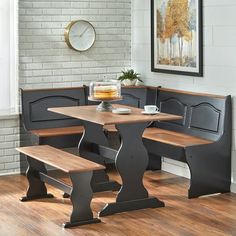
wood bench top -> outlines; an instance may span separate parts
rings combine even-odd
[[[82,126],[72,126],[70,127],[52,128],[45,129],[31,130],[30,132],[35,135],[39,137],[49,137],[60,136],[69,135],[78,134],[82,134],[84,130],[84,127]]]
[[[67,173],[85,172],[94,170],[98,170],[105,169],[105,167],[104,166],[93,162],[72,154],[66,152],[48,145],[37,145],[39,146],[20,147],[15,149],[18,151],[37,160],[54,167]]]
[[[185,147],[189,146],[205,144],[213,143],[213,141],[185,134],[178,132],[171,131],[153,127],[151,128],[146,128],[143,134],[143,138],[149,139],[155,141],[181,147]],[[117,130],[114,125],[107,125],[103,127],[105,128],[104,129],[109,132],[117,132]]]
[[[168,144],[184,148],[188,146],[193,146],[197,145],[208,144],[213,143],[213,141],[197,137],[185,134],[178,132],[166,130],[154,127],[153,127],[145,129],[143,134],[143,138],[149,139],[155,141],[162,143]]]

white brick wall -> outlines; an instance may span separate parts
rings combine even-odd
[[[224,95],[231,94],[233,97],[233,136],[232,159],[232,167],[233,179],[232,190],[236,192],[236,145],[235,141],[236,131],[236,118],[235,114],[236,108],[236,21],[236,0],[209,0],[203,1],[204,7],[203,11],[204,13],[204,78],[197,78],[189,76],[182,76],[157,73],[152,73],[150,67],[151,58],[150,33],[150,1],[136,0],[132,0],[132,65],[137,71],[141,73],[144,81],[149,84],[178,89],[203,92],[220,94]],[[187,166],[172,160],[166,159],[163,165],[165,169],[184,176],[189,176],[189,172]]]
[[[68,86],[78,86],[83,84],[87,84],[92,80],[96,80],[106,78],[117,78],[117,74],[123,69],[130,66],[131,60],[131,0],[74,0],[70,1],[54,0],[19,0],[20,10],[19,24],[20,44],[20,87],[27,88],[61,87]],[[69,49],[64,41],[64,29],[71,20],[83,19],[89,21],[94,25],[97,35],[97,39],[94,46],[87,52],[80,53]]]
[[[20,87],[25,88],[41,88],[78,86],[89,83],[89,81],[107,78],[117,78],[117,74],[124,68],[130,67],[131,61],[131,0],[73,0],[69,1],[65,0],[19,0],[19,51]],[[0,174],[14,173],[19,172],[19,156],[14,149],[19,143],[19,130],[18,119],[13,119],[9,118],[8,120],[0,120]],[[64,29],[71,20],[83,19],[90,21],[94,26],[97,33],[97,39],[94,46],[88,52],[79,53],[68,48],[64,40]]]
[[[12,118],[6,119],[8,118],[4,119],[0,119],[0,173],[1,175],[14,173],[18,173],[20,165],[19,160],[19,156],[15,150],[15,147],[19,146],[19,123],[17,118],[12,119]]]

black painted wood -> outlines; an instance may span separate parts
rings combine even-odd
[[[105,164],[105,160],[104,158],[99,151],[99,147],[96,145],[101,145],[105,147],[109,147],[109,144],[103,130],[103,126],[93,123],[86,121],[82,121],[83,127],[84,125],[85,130],[81,139],[80,138],[79,147],[79,155],[84,158],[97,163],[100,164],[104,165]],[[93,190],[93,192],[108,191],[109,190],[116,191],[120,189],[120,184],[114,181],[110,181],[108,176],[104,170],[97,170],[93,172],[93,176],[91,182],[91,186]]]
[[[102,222],[98,218],[93,218],[93,214],[92,210],[90,206],[93,194],[93,192],[90,183],[93,175],[93,171],[89,171],[80,173],[80,172],[71,173],[70,176],[72,187],[48,175],[44,163],[33,158],[34,157],[27,156],[28,165],[27,174],[26,174],[29,184],[28,189],[26,195],[19,200],[23,201],[23,202],[36,199],[48,198],[52,198],[53,195],[47,193],[47,189],[45,183],[49,184],[64,191],[65,193],[69,194],[72,205],[72,212],[70,216],[70,221],[63,224],[63,228],[68,228],[81,225]]]
[[[66,106],[72,106],[92,104],[96,104],[96,103],[88,101],[87,98],[89,91],[89,87],[87,86],[76,88],[45,89],[35,90],[21,90],[22,96],[22,105],[21,128],[20,142],[22,147],[23,146],[42,144],[47,144],[57,148],[63,148],[76,147],[82,135],[71,135],[52,137],[37,137],[28,132],[33,129],[41,129],[81,125],[81,121],[54,113],[47,111],[47,108],[51,107]],[[122,87],[122,92],[123,100],[119,103],[141,108],[147,104],[156,104],[158,88],[152,87],[146,87],[142,86],[140,87]],[[152,170],[160,169],[161,161],[153,155],[150,155],[149,169],[154,169]],[[120,144],[120,140],[119,135],[107,134],[107,137],[112,147],[116,146],[118,148]],[[21,155],[21,172],[24,173],[26,168],[24,156]],[[115,161],[104,157],[104,163],[113,163]]]
[[[51,107],[70,106],[76,106],[83,105],[87,104],[84,87],[76,87],[74,88],[70,88],[29,90],[21,90],[22,108],[22,114],[20,118],[20,122],[21,126],[20,131],[20,146],[25,146],[41,144],[47,144],[57,148],[61,148],[76,147],[81,137],[81,134],[75,135],[69,135],[53,137],[39,137],[31,133],[30,130],[45,129],[50,128],[65,127],[81,125],[81,121],[77,119],[70,118],[65,116],[50,112],[47,109]],[[21,173],[25,173],[25,161],[24,156],[21,155]]]
[[[203,96],[173,92],[164,91],[160,91],[157,103],[157,106],[162,110],[160,111],[183,116],[183,119],[177,122],[173,121],[155,122],[154,126],[165,129],[181,132],[195,136],[216,141],[220,138],[224,130],[225,103],[226,99],[214,97],[207,96]]]
[[[43,163],[32,158],[27,156],[28,168],[26,174],[28,181],[29,185],[27,191],[26,196],[22,197],[20,200],[22,201],[26,201],[36,199],[46,198],[50,198],[54,197],[52,195],[47,193],[47,189],[45,184],[39,177],[39,172],[45,173],[46,175],[47,171],[44,164],[45,163]]]
[[[146,147],[150,153],[166,157],[187,163],[190,169],[191,175],[191,183],[188,196],[190,198],[208,194],[228,192],[230,191],[231,175],[231,153],[232,131],[232,113],[231,96],[224,97],[198,95],[160,90],[157,105],[162,110],[160,111],[183,116],[183,119],[177,122],[176,121],[154,122],[152,125],[156,127],[183,133],[214,141],[214,143],[205,145],[200,145],[183,148],[159,142],[152,141],[147,139],[143,140]]]
[[[93,194],[90,184],[92,176],[92,172],[87,172],[85,173],[75,173],[70,175],[70,177],[72,184],[72,190],[70,195],[70,199],[72,203],[73,209],[72,207],[72,212],[70,217],[70,221],[63,224],[63,227],[68,228],[81,225],[101,222],[102,221],[96,218],[93,218],[93,214],[92,210],[90,206]]]
[[[86,104],[85,91],[84,87],[77,88],[73,88],[53,89],[31,90],[21,90],[22,104],[22,113],[23,117],[24,125],[27,130],[42,129],[51,128],[72,126],[81,124],[81,122],[77,119],[70,118],[62,115],[50,112],[47,110],[49,107],[70,106],[77,106]]]
[[[145,208],[150,208],[163,207],[165,204],[156,198],[150,198],[146,189],[143,184],[143,176],[146,169],[148,165],[148,154],[146,149],[142,141],[142,135],[144,130],[148,125],[147,121],[142,123],[122,124],[117,124],[116,127],[121,137],[121,144],[116,156],[115,162],[116,168],[121,177],[122,181],[122,186],[116,197],[116,201],[112,203],[108,203],[99,214],[99,216],[104,216],[126,211],[135,210]]]

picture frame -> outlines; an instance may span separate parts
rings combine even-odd
[[[193,76],[197,76],[199,77],[203,76],[203,21],[202,17],[203,13],[202,0],[151,0],[151,71],[154,72],[174,74]]]

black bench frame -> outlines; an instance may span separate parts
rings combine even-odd
[[[210,194],[230,192],[231,178],[231,153],[232,131],[232,119],[231,96],[225,96],[227,97],[213,95],[192,93],[181,91],[160,89],[157,104],[161,111],[164,112],[183,116],[183,119],[179,121],[159,122],[155,122],[152,126],[173,131],[180,132],[206,139],[212,140],[214,143],[193,146],[189,146],[184,148],[150,140],[144,138],[144,142],[148,150],[153,154],[166,157],[187,163],[190,169],[191,176],[189,192],[187,197],[192,198]]]
[[[101,222],[101,220],[97,218],[93,218],[93,213],[90,206],[92,198],[93,192],[90,185],[93,173],[93,171],[89,171],[80,173],[70,173],[69,176],[72,183],[72,187],[48,175],[46,168],[44,163],[28,156],[26,156],[28,164],[28,168],[26,174],[29,184],[29,186],[26,195],[19,200],[24,201],[28,201],[37,199],[48,198],[53,198],[53,195],[47,193],[47,189],[45,183],[53,186],[61,190],[69,195],[72,203],[72,212],[70,216],[70,221],[63,224],[63,228],[67,228],[81,225]]]

